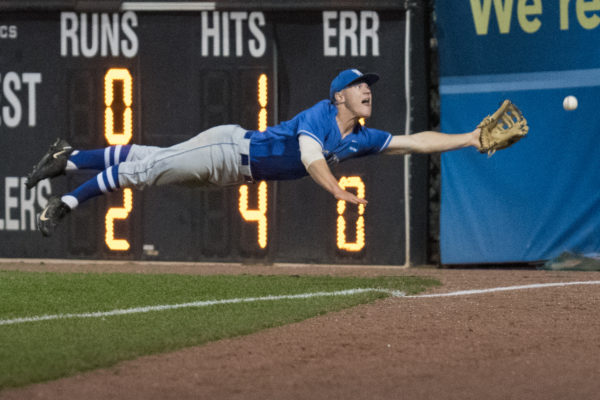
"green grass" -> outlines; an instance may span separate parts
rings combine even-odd
[[[78,318],[0,325],[0,389],[55,379],[84,371],[110,366],[124,360],[194,346],[221,339],[249,334],[264,329],[300,321],[308,318],[374,301],[389,295],[379,292],[369,292],[356,295],[302,299],[281,300],[187,308],[96,318]],[[439,283],[433,279],[410,277],[390,277],[368,278],[316,276],[202,276],[123,274],[66,274],[0,271],[0,320],[47,315],[94,312],[145,306],[177,304],[197,301],[296,294],[359,288],[381,288],[399,290],[409,294],[414,294]]]

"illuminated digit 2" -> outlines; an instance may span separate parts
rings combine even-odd
[[[358,216],[355,227],[356,241],[350,243],[346,241],[346,220],[344,216],[344,213],[346,209],[346,202],[340,199],[337,203],[337,211],[338,215],[337,220],[337,246],[339,249],[353,252],[357,252],[363,249],[365,244],[365,225],[364,216],[365,204],[358,204]],[[357,197],[361,198],[365,198],[365,185],[361,178],[357,176],[353,176],[349,177],[342,177],[339,182],[340,188],[345,189],[351,187],[356,188],[357,192]]]
[[[244,220],[258,223],[257,234],[257,240],[261,249],[266,248],[268,241],[267,226],[268,224],[266,215],[268,195],[267,188],[267,182],[261,181],[258,188],[258,209],[252,210],[248,210],[248,185],[242,185],[239,189],[239,210]],[[261,74],[258,79],[257,88],[258,101],[260,108],[258,116],[258,130],[263,131],[267,129],[267,118],[268,116],[266,107],[268,103],[268,80],[266,74]]]
[[[130,246],[129,242],[124,239],[116,239],[114,236],[114,220],[117,219],[123,220],[128,218],[128,216],[132,209],[133,205],[133,197],[132,190],[126,187],[123,191],[123,207],[113,207],[108,210],[105,217],[105,227],[106,225],[105,241],[107,245],[111,250],[120,251],[125,251],[129,250]]]
[[[127,144],[132,139],[133,133],[132,93],[133,79],[128,69],[120,68],[112,68],[107,71],[104,78],[105,124],[105,137],[109,145]],[[119,251],[129,251],[130,245],[126,239],[115,239],[114,234],[114,220],[118,219],[122,220],[127,219],[133,207],[133,195],[131,189],[125,188],[123,191],[123,207],[113,207],[108,210],[105,216],[105,242],[110,250]],[[123,132],[115,133],[113,106],[114,96],[114,81],[119,80],[123,81],[123,102],[125,106],[123,117]]]

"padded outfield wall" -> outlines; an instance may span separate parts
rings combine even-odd
[[[81,171],[41,183],[33,190],[24,189],[26,175],[56,137],[67,138],[75,148],[85,149],[132,143],[161,146],[173,145],[215,125],[236,123],[251,131],[284,121],[328,96],[330,80],[347,67],[380,73],[383,79],[374,87],[375,109],[366,125],[398,134],[427,129],[428,119],[425,14],[421,2],[407,3],[393,0],[361,1],[187,1],[56,1],[48,2],[12,0],[0,2],[0,141],[4,162],[0,166],[0,257],[123,259],[271,262],[292,262],[399,265],[424,263],[427,256],[427,161],[426,157],[381,156],[365,157],[338,165],[334,171],[344,186],[369,200],[368,208],[341,204],[309,178],[293,182],[269,182],[223,189],[152,188],[142,191],[121,191],[88,201],[68,216],[51,238],[42,238],[34,222],[51,195],[66,193],[98,173]]]
[[[600,122],[598,107],[600,88],[600,3],[589,1],[446,0],[435,3],[440,54],[441,129],[448,132],[471,131],[485,115],[491,112],[507,97],[520,107],[530,124],[529,136],[509,149],[499,152],[489,159],[470,149],[442,155],[441,258],[443,264],[526,262],[550,259],[565,251],[588,253],[600,251]],[[576,96],[580,106],[574,111],[563,110],[562,103],[567,94]]]

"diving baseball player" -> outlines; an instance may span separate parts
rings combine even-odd
[[[197,186],[217,185],[222,186],[262,180],[282,180],[297,179],[308,175],[337,199],[357,204],[368,202],[340,188],[328,165],[349,159],[383,152],[395,154],[443,152],[471,146],[480,149],[479,129],[463,134],[447,134],[429,131],[408,135],[396,135],[361,125],[358,119],[371,117],[373,98],[370,87],[379,80],[379,75],[371,73],[364,74],[356,69],[349,69],[342,72],[331,81],[329,99],[323,100],[289,120],[268,128],[264,132],[244,129],[237,125],[224,125],[211,128],[186,141],[167,148],[138,145],[120,145],[94,150],[75,150],[64,140],[58,138],[28,176],[26,187],[31,189],[41,180],[57,176],[72,170],[83,169],[100,170],[99,174],[72,191],[61,196],[52,196],[37,221],[38,227],[44,236],[50,236],[59,222],[72,210],[90,198],[127,187],[144,188],[148,186],[171,184]]]

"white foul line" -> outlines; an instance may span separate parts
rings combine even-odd
[[[408,296],[404,296],[410,298],[424,298],[447,297],[462,296],[466,295],[491,293],[496,292],[511,291],[531,289],[554,287],[560,287],[576,285],[599,285],[600,281],[576,281],[574,282],[562,282],[554,283],[536,284],[502,287],[483,289],[467,290],[445,293],[431,294]]]
[[[204,307],[216,305],[231,304],[248,303],[260,301],[270,301],[294,299],[303,299],[316,297],[339,296],[345,296],[371,292],[387,293],[393,297],[422,298],[452,297],[479,294],[553,287],[561,287],[577,285],[600,285],[600,281],[577,281],[573,282],[564,282],[513,286],[484,289],[467,290],[445,293],[418,295],[407,296],[404,292],[386,289],[372,288],[364,288],[352,289],[330,292],[321,292],[307,293],[292,295],[287,295],[256,297],[201,301],[169,305],[150,306],[124,309],[120,309],[103,312],[97,312],[73,314],[60,314],[18,318],[5,320],[0,320],[0,326],[5,325],[11,325],[29,322],[36,322],[62,319],[85,318],[99,318],[112,316],[151,312],[196,307]]]
[[[0,325],[6,325],[62,319],[83,318],[100,318],[104,317],[158,311],[195,307],[204,307],[216,305],[229,304],[248,303],[260,301],[269,301],[295,299],[303,299],[316,297],[337,296],[345,296],[371,292],[377,292],[386,293],[395,297],[400,297],[406,294],[403,292],[385,289],[371,288],[360,288],[329,292],[318,292],[293,295],[268,296],[260,297],[240,298],[217,300],[200,301],[180,304],[151,306],[114,310],[103,312],[97,312],[73,314],[60,314],[18,318],[5,320],[0,320]]]

